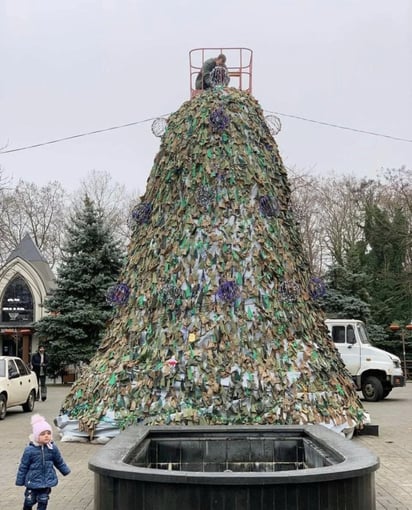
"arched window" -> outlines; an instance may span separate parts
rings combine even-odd
[[[29,287],[24,279],[20,276],[16,276],[7,286],[4,293],[2,303],[2,322],[28,323],[33,321],[34,314],[33,313],[33,298]]]

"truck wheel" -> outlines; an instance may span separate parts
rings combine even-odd
[[[384,389],[383,392],[383,398],[382,396],[383,400],[385,398],[391,393],[392,389],[392,388],[388,389]]]
[[[375,402],[381,400],[383,397],[384,389],[383,391],[383,386],[381,382],[377,377],[373,376],[369,376],[365,378],[365,379],[362,385],[362,392],[364,397],[366,401]]]

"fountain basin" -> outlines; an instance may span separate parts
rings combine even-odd
[[[122,510],[126,509],[153,510],[334,510],[372,510],[376,509],[374,472],[380,466],[377,457],[367,449],[319,425],[301,426],[236,426],[130,427],[105,446],[90,461],[89,468],[95,472],[95,510]]]

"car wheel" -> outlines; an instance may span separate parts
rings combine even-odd
[[[383,386],[381,382],[377,377],[373,376],[369,376],[365,378],[365,379],[362,385],[362,392],[364,397],[366,401],[375,402],[381,400],[383,397],[384,389],[383,391]]]
[[[5,418],[7,411],[7,405],[6,398],[4,395],[0,395],[0,420],[2,420]]]
[[[22,405],[23,411],[26,412],[32,412],[34,408],[35,398],[35,394],[34,390],[32,390],[29,395],[25,404]]]

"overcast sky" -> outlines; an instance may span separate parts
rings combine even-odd
[[[254,95],[265,109],[410,139],[412,135],[412,0],[210,0],[206,2],[181,0],[0,0],[0,145],[9,149],[157,116],[177,110],[189,96],[189,76],[188,53],[191,48],[244,46],[254,50]],[[67,189],[75,189],[90,170],[109,171],[117,182],[127,184],[130,189],[143,192],[160,141],[151,134],[151,122],[136,126],[20,152],[0,155],[0,165],[7,175],[42,184],[58,179]],[[376,177],[381,168],[412,167],[412,144],[336,129],[281,116],[283,128],[276,138],[286,165],[324,175],[333,172]]]

